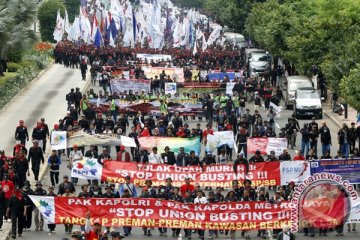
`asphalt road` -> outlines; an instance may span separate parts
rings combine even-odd
[[[66,111],[65,94],[73,87],[83,87],[86,83],[80,80],[80,71],[69,69],[59,65],[53,65],[46,73],[25,92],[13,102],[11,106],[1,113],[0,124],[3,126],[2,131],[3,136],[0,140],[0,145],[7,151],[12,150],[15,128],[19,119],[23,119],[30,129],[34,126],[37,120],[41,117],[45,117],[50,128],[57,122],[59,118],[63,117]],[[69,235],[64,233],[64,226],[58,225],[56,229],[56,234],[48,236],[46,232],[34,232],[35,226],[32,226],[29,232],[23,233],[23,239],[35,240],[42,239],[60,239],[64,237],[69,237]],[[150,239],[157,238],[159,233],[156,228],[153,232],[153,237],[144,237],[140,228],[135,228],[132,235],[126,239]],[[291,117],[291,110],[284,110],[281,114],[280,118],[276,120],[276,132],[286,124],[288,117]],[[329,119],[317,120],[320,125],[322,121],[326,121],[331,131],[335,133],[339,130],[336,124]],[[66,166],[67,161],[63,158],[63,163],[60,170],[60,180],[64,174],[70,174]],[[359,239],[360,234],[356,233],[349,233],[345,232],[343,239]],[[44,188],[50,185],[49,175],[47,172],[43,179]],[[315,237],[319,239],[335,239],[335,233],[329,233],[329,237]],[[86,180],[79,180],[77,191],[78,193],[80,189],[79,185],[85,184]],[[195,126],[198,121],[188,121],[190,128]],[[252,238],[256,238],[256,231],[248,232]],[[301,137],[298,134],[296,146],[300,146]],[[171,229],[168,233],[169,237],[160,237],[164,239],[176,239],[171,237]],[[338,146],[334,146],[331,150],[334,157]],[[300,126],[311,120],[299,120]],[[227,239],[230,237],[219,234],[219,239]],[[305,239],[300,232],[297,239]],[[261,108],[260,113],[265,117],[265,111]],[[290,149],[289,152],[294,157],[295,151]],[[253,104],[248,104],[247,107],[253,110]],[[5,223],[4,229],[9,227],[10,223]],[[205,128],[206,122],[201,122],[203,128]],[[320,147],[318,151],[318,156],[321,156]],[[240,231],[237,235],[237,239],[240,239]],[[195,234],[193,234],[193,239],[197,239]],[[115,153],[115,149],[111,152]]]

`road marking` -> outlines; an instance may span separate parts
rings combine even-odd
[[[275,124],[278,129],[280,129],[280,127],[278,123]]]

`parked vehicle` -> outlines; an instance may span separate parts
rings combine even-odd
[[[251,57],[249,60],[249,64],[250,76],[254,76],[256,74],[261,75],[270,70],[271,68],[271,62],[269,54],[265,52],[266,53],[262,53],[255,52],[251,53]]]
[[[244,36],[242,34],[231,32],[224,32],[225,41],[231,43],[236,43],[234,44],[240,48],[246,48],[248,44],[247,43]]]
[[[286,109],[294,105],[295,95],[296,91],[302,89],[312,90],[313,86],[311,81],[308,77],[304,76],[300,76],[298,75],[296,76],[288,76],[285,81],[284,83],[283,90],[283,95]]]
[[[322,102],[323,98],[321,98],[320,93],[316,90],[303,90],[301,89],[296,91],[295,96],[293,111],[293,115],[295,118],[306,117],[312,117],[314,116],[319,118],[320,120],[323,116],[322,107]]]

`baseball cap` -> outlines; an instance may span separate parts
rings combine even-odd
[[[95,221],[94,219],[93,225],[101,225],[101,223],[100,219],[96,219]]]

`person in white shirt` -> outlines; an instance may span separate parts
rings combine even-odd
[[[83,155],[81,151],[79,150],[78,149],[78,145],[74,144],[73,146],[73,150],[70,153],[69,160],[70,162],[69,165],[70,170],[76,162],[81,160],[83,159]],[[71,177],[71,181],[75,186],[77,183],[79,178]]]
[[[164,163],[162,157],[161,159],[161,155],[156,152],[158,151],[157,147],[153,147],[152,151],[153,149],[153,151],[149,156],[149,163],[152,164],[162,164]]]
[[[194,200],[194,204],[206,204],[208,203],[208,199],[206,198],[201,190],[197,191],[197,196]],[[204,240],[205,232],[205,230],[200,229],[198,230],[199,238],[202,240]]]
[[[194,200],[194,204],[207,204],[208,202],[207,198],[206,198],[201,190],[197,191],[197,196]]]

